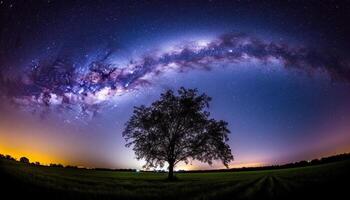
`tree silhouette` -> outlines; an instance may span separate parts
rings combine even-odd
[[[155,101],[148,107],[143,105],[139,107],[134,107],[134,111],[132,117],[127,121],[123,136],[127,142],[126,147],[133,146],[137,159],[143,159],[146,161],[145,168],[163,167],[167,162],[169,171],[168,178],[173,180],[173,170],[176,165],[183,160],[187,165],[190,159],[207,163],[211,165],[213,160],[221,160],[224,165],[228,167],[229,162],[233,160],[230,147],[226,143],[230,132],[227,127],[227,122],[221,120],[209,119],[210,114],[207,110],[211,98],[205,94],[198,95],[197,89],[186,89],[182,87],[178,90],[178,96],[171,89],[162,94],[160,100]]]
[[[29,159],[25,157],[21,157],[20,160],[20,162],[25,163],[29,164],[27,163],[29,163]]]

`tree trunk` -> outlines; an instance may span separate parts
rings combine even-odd
[[[168,180],[173,180],[174,178],[174,172],[173,174],[174,167],[174,163],[169,163],[169,165],[168,170],[169,168],[168,176]]]

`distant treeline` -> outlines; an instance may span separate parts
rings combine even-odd
[[[30,160],[28,158],[24,157],[22,157],[18,160],[17,160],[13,157],[10,155],[6,155],[0,154],[0,159],[4,159],[8,160],[15,161],[27,164],[34,165],[43,166],[45,165],[43,165],[39,162],[30,162]],[[65,167],[61,164],[51,164],[48,166],[53,167]],[[78,168],[75,166],[65,166],[68,168],[72,167],[73,168]]]
[[[209,172],[218,172],[241,171],[253,171],[260,170],[281,169],[299,167],[309,166],[328,163],[339,161],[350,160],[350,153],[343,153],[345,154],[340,154],[332,156],[327,157],[323,157],[319,159],[315,159],[308,161],[305,160],[297,162],[280,165],[263,166],[257,167],[247,167],[237,168],[225,169],[203,170],[180,170],[177,172],[186,173]],[[23,163],[33,165],[44,166],[37,162],[30,162],[28,158],[22,157],[18,160],[9,155],[0,154],[0,159],[4,159]],[[99,168],[92,168],[92,170],[105,171],[115,171],[136,172],[140,171],[136,169],[121,169]],[[51,164],[45,167],[47,167],[71,168],[72,169],[87,169],[87,168],[69,165],[65,166],[61,164]],[[165,172],[165,170],[155,170],[158,172]],[[149,171],[142,171],[143,172],[151,172]]]
[[[311,166],[313,165],[324,164],[339,161],[350,160],[350,153],[343,153],[345,154],[340,154],[327,157],[323,157],[319,159],[315,159],[307,161],[306,160],[280,165],[263,166],[257,167],[248,167],[236,168],[224,169],[204,170],[191,170],[189,171],[181,170],[179,171],[185,173],[189,172],[193,173],[200,172],[218,172],[239,171],[250,171],[263,170],[278,169],[282,169],[300,167]]]
[[[132,172],[136,172],[140,170],[135,169],[117,169],[103,168],[93,168],[94,170],[103,171],[117,171]]]
[[[66,168],[73,169],[91,169],[101,171],[118,171],[133,172],[140,171],[136,169],[119,169],[101,168],[87,168],[78,166],[68,165],[65,166],[61,164],[52,163],[48,165],[43,165],[39,162],[30,162],[28,158],[24,157],[22,157],[18,160],[13,157],[10,155],[6,155],[0,154],[0,159],[4,159],[14,161],[32,165],[42,166],[47,167]]]

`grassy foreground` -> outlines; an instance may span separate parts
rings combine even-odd
[[[79,169],[73,169],[37,166],[29,165],[13,161],[3,160],[0,162],[1,194],[9,195],[13,197],[28,197],[52,199],[277,199],[285,199],[314,197],[327,197],[333,199],[347,194],[350,186],[349,180],[350,161],[342,161],[320,165],[296,168],[272,170],[237,172],[197,173],[180,173],[176,174],[178,180],[172,182],[166,181],[166,174],[162,173],[149,173],[102,171]]]

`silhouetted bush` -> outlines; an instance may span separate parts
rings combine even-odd
[[[6,159],[10,160],[15,161],[16,159],[9,155],[6,155],[5,158]]]
[[[313,159],[311,162],[312,165],[319,164],[320,162],[320,160],[318,159]]]
[[[28,164],[29,163],[29,159],[25,157],[21,157],[19,161],[23,163],[27,163]]]
[[[61,164],[51,164],[48,166],[53,167],[58,167],[63,168],[63,165]]]
[[[135,172],[138,170],[134,169],[116,169],[102,168],[94,168],[94,170],[101,171],[116,171],[131,172]]]
[[[65,168],[76,169],[79,167],[75,166],[68,165],[66,166],[65,167]]]

